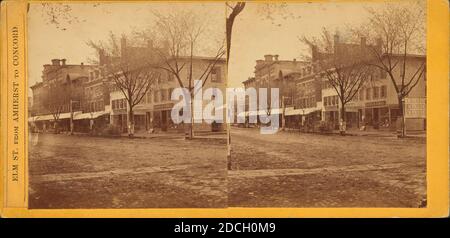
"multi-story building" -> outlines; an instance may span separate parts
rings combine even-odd
[[[166,131],[170,130],[183,131],[183,125],[178,125],[174,124],[171,118],[171,111],[177,101],[171,99],[172,91],[176,88],[180,87],[178,80],[175,79],[174,75],[165,71],[161,71],[160,78],[143,98],[141,102],[133,108],[135,119],[135,130],[152,129]],[[127,117],[128,105],[122,92],[117,88],[113,87],[110,93],[111,115],[111,123],[121,126],[123,130],[126,130],[127,124]],[[211,69],[211,73],[205,84],[202,88],[203,91],[209,88],[217,88],[224,94],[226,90],[226,83],[225,79],[226,65],[225,59],[219,59],[215,66]],[[202,57],[195,56],[193,59],[193,73],[192,80],[199,79],[206,69],[207,65],[214,61],[216,58]],[[194,130],[223,130],[222,122],[211,125],[204,122],[194,124]],[[179,74],[185,88],[188,84],[188,71],[185,67]],[[182,57],[178,59],[178,63],[190,63],[190,57]],[[225,119],[225,108],[223,114]],[[206,105],[206,100],[202,105]]]
[[[283,77],[283,76],[293,72],[309,72],[313,70],[308,62],[294,60],[279,60],[279,55],[265,55],[263,60],[257,60],[256,63],[254,73],[254,78],[250,79],[252,85],[255,89],[264,88],[268,88],[269,91],[271,87],[272,88],[280,88],[280,99],[284,96],[286,97],[290,95],[284,95],[283,93],[288,93],[288,90],[283,90],[290,85],[286,80],[287,78]],[[245,81],[243,85],[248,85],[250,82]],[[268,101],[270,103],[270,95]]]
[[[349,127],[359,127],[363,125],[369,126],[372,128],[389,128],[395,130],[397,118],[400,115],[398,97],[393,83],[388,75],[382,70],[377,69],[374,72],[370,81],[366,82],[362,88],[356,93],[352,100],[345,105],[346,115],[346,122]],[[323,103],[322,112],[322,116],[323,120],[331,122],[337,127],[339,123],[341,103],[339,99],[336,91],[324,77],[322,85],[322,99]],[[407,79],[411,76],[422,63],[426,60],[425,56],[412,55],[407,57],[406,64]],[[421,78],[409,94],[407,98],[426,98],[426,77],[424,73]],[[425,130],[425,118],[406,119],[407,130]],[[397,67],[393,71],[394,76],[400,81],[402,72],[401,67]],[[396,83],[401,86],[401,81]]]
[[[255,65],[254,76],[243,82],[245,88],[255,88],[257,91],[261,88],[267,88],[268,96],[267,102],[270,106],[271,102],[270,88],[279,88],[279,103],[280,107],[288,107],[292,105],[294,101],[295,93],[294,91],[296,78],[298,78],[296,74],[310,74],[312,71],[312,67],[310,63],[302,61],[297,61],[296,59],[290,60],[279,60],[279,55],[265,55],[263,60],[257,60]],[[248,98],[246,98],[246,117],[253,113],[257,114],[266,112],[248,112],[249,105],[248,102]],[[279,114],[281,119],[282,114],[281,110],[273,110],[270,114]]]
[[[88,79],[89,71],[95,66],[82,64],[77,65],[73,64],[66,64],[66,59],[52,59],[52,64],[48,64],[44,65],[42,77],[42,81],[31,86],[33,97],[33,106],[31,111],[32,117],[28,120],[34,123],[35,126],[42,129],[43,127],[50,128],[53,121],[59,121],[59,127],[63,129],[67,129],[71,126],[69,122],[74,113],[77,114],[81,113],[84,89],[83,88],[84,82]]]
[[[291,128],[297,128],[305,124],[305,120],[309,122],[327,121],[330,127],[337,129],[339,127],[341,103],[336,90],[330,83],[327,78],[322,72],[323,61],[340,54],[345,54],[349,52],[359,52],[368,58],[372,50],[381,50],[381,40],[377,40],[374,45],[368,45],[364,37],[359,44],[350,44],[339,41],[339,36],[335,34],[332,52],[320,52],[316,46],[311,46],[312,56],[312,62],[298,62],[294,61],[277,63],[277,56],[266,55],[264,60],[258,60],[255,69],[255,76],[243,82],[245,88],[253,87],[257,89],[262,87],[271,88],[279,88],[280,96],[280,106],[283,110],[272,110],[276,113],[280,113],[282,123]],[[365,125],[374,128],[389,128],[393,130],[398,127],[397,119],[400,114],[398,97],[393,83],[385,71],[374,67],[370,79],[366,81],[361,89],[355,95],[352,100],[345,105],[347,127],[358,127]],[[427,61],[424,55],[408,55],[406,59],[405,70],[397,66],[393,72],[395,78],[400,80],[402,75],[406,73],[405,79],[410,79],[417,70]],[[424,101],[426,96],[426,73],[425,72],[415,85],[406,98]],[[405,119],[407,130],[425,130],[426,118],[423,115]],[[248,107],[248,101],[246,101],[246,117],[250,114]],[[398,81],[396,85],[402,85]],[[404,57],[400,55],[393,57]]]
[[[354,98],[354,106],[357,110],[358,120],[359,124],[363,123],[376,128],[383,127],[394,129],[396,128],[397,119],[400,114],[405,114],[400,112],[398,97],[392,81],[386,73],[380,71],[379,78],[370,83],[366,84],[359,92],[359,97]],[[406,72],[405,79],[409,80],[421,65],[425,63],[426,59],[425,55],[407,55],[406,60],[405,71],[402,70],[402,67],[396,67],[393,71],[393,75],[397,80],[396,84],[400,86],[401,84],[401,75]],[[426,99],[426,72],[424,72],[417,82],[417,83],[411,90],[406,98],[422,99]],[[407,130],[426,130],[426,118],[423,116],[415,118],[406,118],[405,121]],[[402,56],[394,56],[397,57],[404,57]]]

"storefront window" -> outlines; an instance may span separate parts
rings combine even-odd
[[[211,81],[214,82],[220,82],[221,78],[220,80],[220,67],[216,67],[212,69],[211,72]]]
[[[153,102],[157,103],[158,101],[158,91],[155,91],[153,94],[154,98],[153,96]]]
[[[371,88],[367,88],[366,91],[366,100],[371,100]]]

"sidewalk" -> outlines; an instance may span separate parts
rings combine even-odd
[[[393,138],[393,137],[397,138],[397,134],[398,135],[396,131],[385,130],[381,129],[382,130],[374,129],[360,130],[357,128],[347,129],[345,136],[355,136],[378,137],[389,137]],[[301,132],[300,133],[298,129],[287,129],[287,128],[283,131],[280,130],[278,133],[287,133],[308,134],[312,134],[335,135],[340,135],[340,131],[338,130],[334,130],[331,132],[326,133],[312,132]],[[406,134],[406,138],[411,138],[426,139],[426,131],[407,131]],[[237,129],[258,129],[257,127],[247,128],[242,128],[234,127]],[[234,128],[230,129],[233,130]]]
[[[185,139],[185,135],[184,133],[176,132],[162,132],[152,133],[144,131],[142,131],[134,133],[134,138],[147,139],[161,138],[162,139]],[[193,140],[204,140],[208,141],[211,140],[222,140],[226,143],[226,132],[219,132],[201,131],[195,132],[194,130],[194,136]],[[128,133],[124,133],[120,135],[123,137],[128,137]]]
[[[398,135],[399,134],[395,131],[385,130],[379,130],[371,129],[364,131],[357,129],[351,129],[346,131],[346,135],[357,136],[364,136],[385,137],[397,137]],[[407,131],[406,134],[406,138],[421,138],[425,139],[426,137],[426,131]],[[338,134],[340,133],[337,129],[336,131],[332,132]]]

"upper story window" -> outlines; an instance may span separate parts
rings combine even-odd
[[[174,88],[169,88],[168,91],[168,100],[171,100],[172,95]]]
[[[167,79],[169,82],[174,80],[174,76],[171,72],[167,72]]]
[[[379,69],[379,73],[380,79],[385,79],[387,76],[387,74],[385,70],[381,69]]]
[[[159,91],[155,91],[153,94],[154,98],[153,96],[153,102],[155,102],[155,103],[159,101],[159,96],[158,98],[159,94]]]
[[[387,87],[388,86],[384,85],[380,87],[380,97],[382,98],[386,98],[387,94]]]
[[[378,99],[379,97],[379,87],[373,87],[373,99]]]
[[[94,80],[94,72],[90,71],[92,72],[89,72],[89,79],[90,81]]]
[[[146,102],[148,103],[152,103],[152,94],[149,90],[149,92],[147,92],[146,97]]]
[[[221,76],[220,78],[221,74],[220,75],[221,70],[220,67],[213,67],[215,68],[211,69],[211,74],[210,72],[211,78],[211,82],[220,82],[221,80]]]
[[[161,101],[165,101],[167,99],[166,94],[167,94],[167,90],[165,89],[163,89],[159,92],[161,92]]]
[[[371,88],[367,88],[366,91],[366,100],[371,100]]]

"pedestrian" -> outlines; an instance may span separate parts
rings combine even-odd
[[[339,126],[340,135],[343,136],[345,135],[346,128],[346,124],[345,122],[341,117],[340,121]]]

